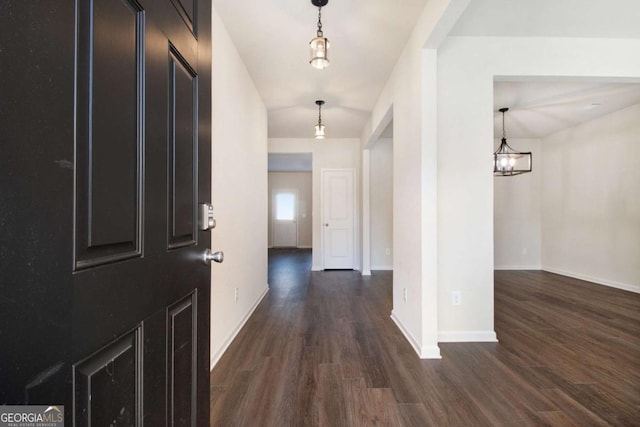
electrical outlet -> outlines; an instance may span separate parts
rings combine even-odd
[[[386,248],[385,251],[385,255],[389,256],[390,254],[391,256],[391,250],[390,248]]]
[[[235,288],[234,297],[234,301],[236,302],[238,301],[239,293],[239,288]]]
[[[452,305],[457,306],[458,306],[462,304],[462,295],[461,291],[453,291],[451,295],[452,301]]]
[[[403,294],[403,298],[404,302],[407,302],[408,300],[408,292],[407,288],[404,288]]]

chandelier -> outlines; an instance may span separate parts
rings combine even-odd
[[[519,152],[510,147],[507,143],[504,120],[504,113],[510,109],[506,108],[502,108],[498,110],[502,113],[502,123],[503,133],[500,146],[496,152],[494,152],[494,176],[511,176],[531,172],[532,170],[532,152]]]

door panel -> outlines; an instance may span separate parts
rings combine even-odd
[[[330,228],[327,233],[328,235],[329,253],[332,258],[341,258],[348,257],[348,251],[350,246],[349,242],[349,238],[350,230],[344,229]]]
[[[323,250],[323,269],[354,269],[355,220],[355,208],[354,173],[353,169],[323,169],[322,174]]]
[[[168,245],[170,249],[195,244],[197,223],[195,202],[197,198],[197,171],[198,151],[196,130],[198,126],[197,109],[197,77],[191,66],[187,64],[175,47],[169,45],[169,59],[168,100],[169,122],[168,140],[169,146],[168,154],[169,158],[169,207],[168,218],[169,228]]]
[[[77,99],[76,220],[76,268],[79,269],[142,255],[140,237],[142,204],[141,184],[142,180],[141,154],[143,149],[142,130],[142,67],[144,55],[143,33],[144,21],[142,11],[127,0],[78,2],[77,80]]]
[[[179,14],[181,15],[185,23],[193,34],[197,35],[197,17],[195,14],[197,10],[197,1],[193,0],[171,0]]]
[[[0,123],[6,134],[6,156],[0,156],[1,188],[0,223],[3,227],[0,245],[0,337],[4,351],[0,352],[0,403],[64,404],[66,424],[78,426],[127,425],[208,425],[210,268],[198,260],[210,242],[210,232],[197,230],[197,204],[210,201],[210,71],[210,0],[197,0],[183,12],[190,14],[191,26],[170,0],[86,0],[40,3],[8,0],[0,14],[1,76]],[[201,31],[198,39],[193,35],[196,21]]]
[[[75,419],[78,425],[96,426],[117,425],[141,425],[142,369],[141,362],[140,339],[142,328],[134,330],[115,340],[80,363],[74,366],[74,377]]]
[[[169,350],[167,371],[168,375],[168,405],[168,420],[170,426],[190,426],[195,418],[195,399],[196,373],[195,369],[196,355],[196,344],[197,340],[195,315],[196,311],[196,294],[193,294],[175,305],[168,310],[168,325]]]

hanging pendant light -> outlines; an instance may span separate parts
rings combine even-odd
[[[310,41],[310,56],[311,54],[310,64],[317,69],[323,69],[329,66],[328,52],[329,46],[329,40],[323,36],[321,17],[321,8],[327,4],[329,0],[311,0],[311,3],[318,8],[317,36]]]
[[[503,132],[501,145],[495,153],[494,151],[494,176],[511,176],[526,173],[532,171],[532,152],[519,152],[514,150],[507,144],[504,120],[504,113],[510,109],[506,108],[502,108],[499,110],[502,114],[502,118]]]
[[[322,123],[321,113],[321,109],[325,102],[322,100],[316,100],[315,102],[318,107],[318,122],[315,127],[315,138],[318,139],[324,139],[325,137],[325,127]]]

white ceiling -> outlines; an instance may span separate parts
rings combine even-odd
[[[312,137],[318,114],[315,100],[320,99],[327,101],[321,110],[328,138],[359,137],[373,107],[427,0],[370,1],[366,0],[331,0],[322,10],[323,30],[331,45],[329,53],[330,65],[326,70],[313,69],[309,64],[309,41],[315,36],[318,10],[309,0],[272,0],[253,2],[245,0],[214,0],[214,4],[242,58],[268,110],[269,137]]]
[[[453,36],[572,37],[601,38],[640,38],[640,0],[472,0],[450,33]]]
[[[241,56],[268,110],[269,137],[312,137],[318,113],[315,99],[327,101],[321,112],[328,138],[358,138],[416,22],[428,0],[331,0],[322,10],[324,35],[332,42],[329,56],[331,64],[326,70],[316,70],[309,65],[308,43],[316,33],[317,9],[309,0],[272,0],[257,2],[242,0],[213,0],[214,5]],[[640,0],[472,0],[450,34],[458,36],[526,36],[640,38]],[[516,111],[510,112],[508,135],[535,135],[551,132],[540,118],[547,114],[557,114],[556,122],[574,125],[579,118],[604,111],[611,105],[621,106],[630,102],[633,94],[623,95],[621,87],[613,85],[574,85],[555,92],[552,86],[510,83],[496,89],[496,109],[503,105],[514,109],[531,110],[527,116]],[[603,107],[586,112],[575,112],[576,108],[595,102],[589,100],[591,95],[604,98]],[[562,92],[570,98],[567,102],[561,99]],[[541,104],[549,104],[543,111]]]
[[[640,104],[640,83],[572,82],[563,81],[513,82],[494,82],[494,138],[500,138],[502,134],[502,115],[498,110],[504,106],[510,109],[505,114],[506,134],[508,138],[542,138],[557,132],[636,104]]]

